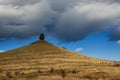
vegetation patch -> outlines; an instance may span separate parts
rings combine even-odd
[[[108,73],[104,72],[94,72],[92,73],[88,74],[84,77],[86,78],[89,79],[98,79],[103,78],[101,79],[109,78],[110,77]]]

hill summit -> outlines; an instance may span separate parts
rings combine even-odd
[[[113,68],[114,62],[106,60],[99,59],[86,56],[82,54],[80,54],[70,51],[66,49],[61,48],[50,43],[44,40],[44,35],[40,36],[40,38],[41,39],[28,45],[23,47],[8,51],[1,54],[0,55],[0,67],[3,71],[3,74],[1,71],[2,76],[4,76],[5,71],[21,71],[27,74],[40,70],[44,72],[45,71],[50,70],[51,68],[59,71],[60,70],[66,70],[68,72],[72,70],[76,73],[76,70],[79,73],[81,73],[81,76],[84,76],[91,73],[98,72],[104,72],[102,71],[106,70],[105,73],[107,73],[111,71],[114,73],[116,73],[116,69],[117,70],[119,69]],[[119,74],[115,74],[115,76],[117,75]],[[54,80],[58,80],[57,78]],[[105,76],[108,77],[108,76],[109,75]],[[120,71],[118,71],[119,72],[120,74]],[[80,77],[79,75],[78,77]],[[41,80],[40,78],[39,80]],[[48,80],[47,78],[46,80]],[[67,78],[66,80],[68,80]]]

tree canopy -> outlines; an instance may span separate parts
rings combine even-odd
[[[44,40],[45,38],[43,33],[41,33],[39,37],[40,40]]]

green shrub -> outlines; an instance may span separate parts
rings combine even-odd
[[[42,73],[43,72],[39,70],[38,73]]]
[[[16,77],[20,75],[20,71],[16,71],[15,74]]]
[[[120,64],[119,63],[115,63],[114,66],[115,67],[120,67]]]
[[[60,70],[62,71],[60,72],[63,79],[64,78],[65,78],[66,75],[64,70]]]
[[[53,73],[54,72],[54,68],[51,68],[50,71],[50,73]]]
[[[3,71],[2,67],[1,69],[0,67],[0,73],[4,72]]]
[[[78,72],[76,70],[72,70],[72,73],[75,74]]]
[[[12,74],[10,74],[12,73],[8,71],[7,73],[6,71],[6,76],[9,78],[13,78]]]

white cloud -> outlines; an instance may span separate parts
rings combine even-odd
[[[75,49],[76,52],[80,52],[83,51],[83,48],[79,48]]]
[[[84,38],[90,34],[96,32],[101,32],[113,27],[114,24],[120,25],[120,24],[118,24],[120,21],[120,4],[118,0],[105,0],[107,1],[101,0],[26,0],[28,1],[20,0],[0,0],[0,39],[12,39],[10,38],[17,39],[22,39],[30,37],[39,35],[42,32],[48,35],[52,35],[51,34],[60,40],[67,41],[75,41],[80,40]],[[114,38],[114,36],[116,36],[116,33],[115,33],[112,38]],[[120,38],[117,38],[115,37],[116,40],[119,40]],[[118,35],[117,37],[119,37],[119,35],[117,34]]]
[[[80,40],[84,38],[90,34],[93,33],[98,32],[96,33],[101,32],[102,32],[113,27],[113,25],[114,25],[118,24],[119,26],[120,18],[120,4],[118,3],[110,3],[112,4],[100,2],[87,3],[83,3],[81,2],[74,6],[75,7],[70,8],[63,13],[62,14],[58,21],[56,26],[55,29],[56,33],[54,34],[57,35],[58,38],[68,41],[71,41]]]
[[[119,41],[118,39],[117,44],[120,45],[120,40]]]
[[[4,50],[0,50],[0,54],[2,52],[6,52]]]
[[[109,19],[118,17],[120,13],[120,4],[116,3],[111,4],[100,2],[94,2],[96,3],[90,3],[92,4],[88,3],[83,4],[85,3],[81,4],[81,3],[73,8],[77,11],[77,12],[81,14],[81,13],[85,13],[87,18],[94,19]]]

